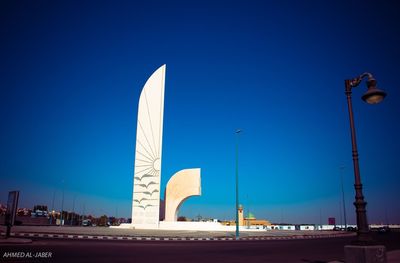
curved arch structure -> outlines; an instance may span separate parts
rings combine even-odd
[[[200,168],[195,168],[193,169],[185,169],[178,172],[173,175],[168,182],[166,187],[165,196],[165,221],[177,221],[177,218],[180,206],[182,205],[185,200],[192,196],[201,196],[201,185]]]
[[[132,224],[149,225],[158,225],[159,221],[160,199],[160,188],[161,166],[163,124],[165,72],[166,65],[163,65],[152,74],[145,84],[142,90],[139,101],[136,140],[135,161],[133,187],[132,214]]]

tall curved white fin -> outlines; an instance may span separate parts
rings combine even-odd
[[[163,123],[164,103],[164,93],[166,65],[163,65],[154,72],[147,81],[142,90],[139,101],[136,141],[135,161],[133,185],[132,216],[132,224],[158,225],[159,221],[161,169]]]

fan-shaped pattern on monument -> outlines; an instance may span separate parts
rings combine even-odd
[[[161,164],[162,136],[163,125],[164,91],[164,86],[165,64],[153,73],[146,83],[141,93],[139,103],[136,148],[135,171],[135,179],[140,181],[146,177],[155,177],[160,176]]]

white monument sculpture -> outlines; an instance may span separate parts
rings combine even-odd
[[[187,230],[235,231],[235,226],[223,226],[217,222],[177,222],[177,217],[180,207],[187,198],[194,196],[201,195],[201,185],[200,168],[188,169],[181,170],[171,177],[167,184],[165,192],[165,220],[160,222],[160,193],[162,149],[163,122],[164,102],[164,90],[166,65],[163,65],[152,74],[145,84],[142,90],[139,101],[137,127],[134,171],[133,188],[132,213],[132,223],[118,226],[110,226],[113,228],[123,228],[127,229],[138,228],[144,229]]]
[[[151,228],[159,228],[160,206],[160,193],[162,149],[164,100],[165,73],[166,65],[163,65],[152,74],[145,84],[139,100],[135,160],[133,187],[132,214],[132,224],[134,227]],[[172,177],[168,184],[165,195],[165,214],[168,221],[176,221],[179,208],[188,197],[201,194],[200,168],[183,170],[177,173]]]
[[[193,230],[234,231],[234,226],[223,226],[217,222],[177,222],[177,217],[179,209],[185,200],[192,196],[201,195],[201,185],[200,168],[188,169],[181,170],[171,177],[167,184],[165,192],[165,208],[165,220],[160,222],[160,212],[161,208],[160,195],[163,126],[164,96],[165,77],[166,65],[163,65],[152,74],[143,87],[139,100],[137,126],[135,158],[133,185],[132,216],[132,223],[111,227],[129,229],[136,228],[140,229]]]

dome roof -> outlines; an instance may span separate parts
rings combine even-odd
[[[247,216],[247,219],[256,219],[254,215],[255,214],[253,214],[249,212]]]

